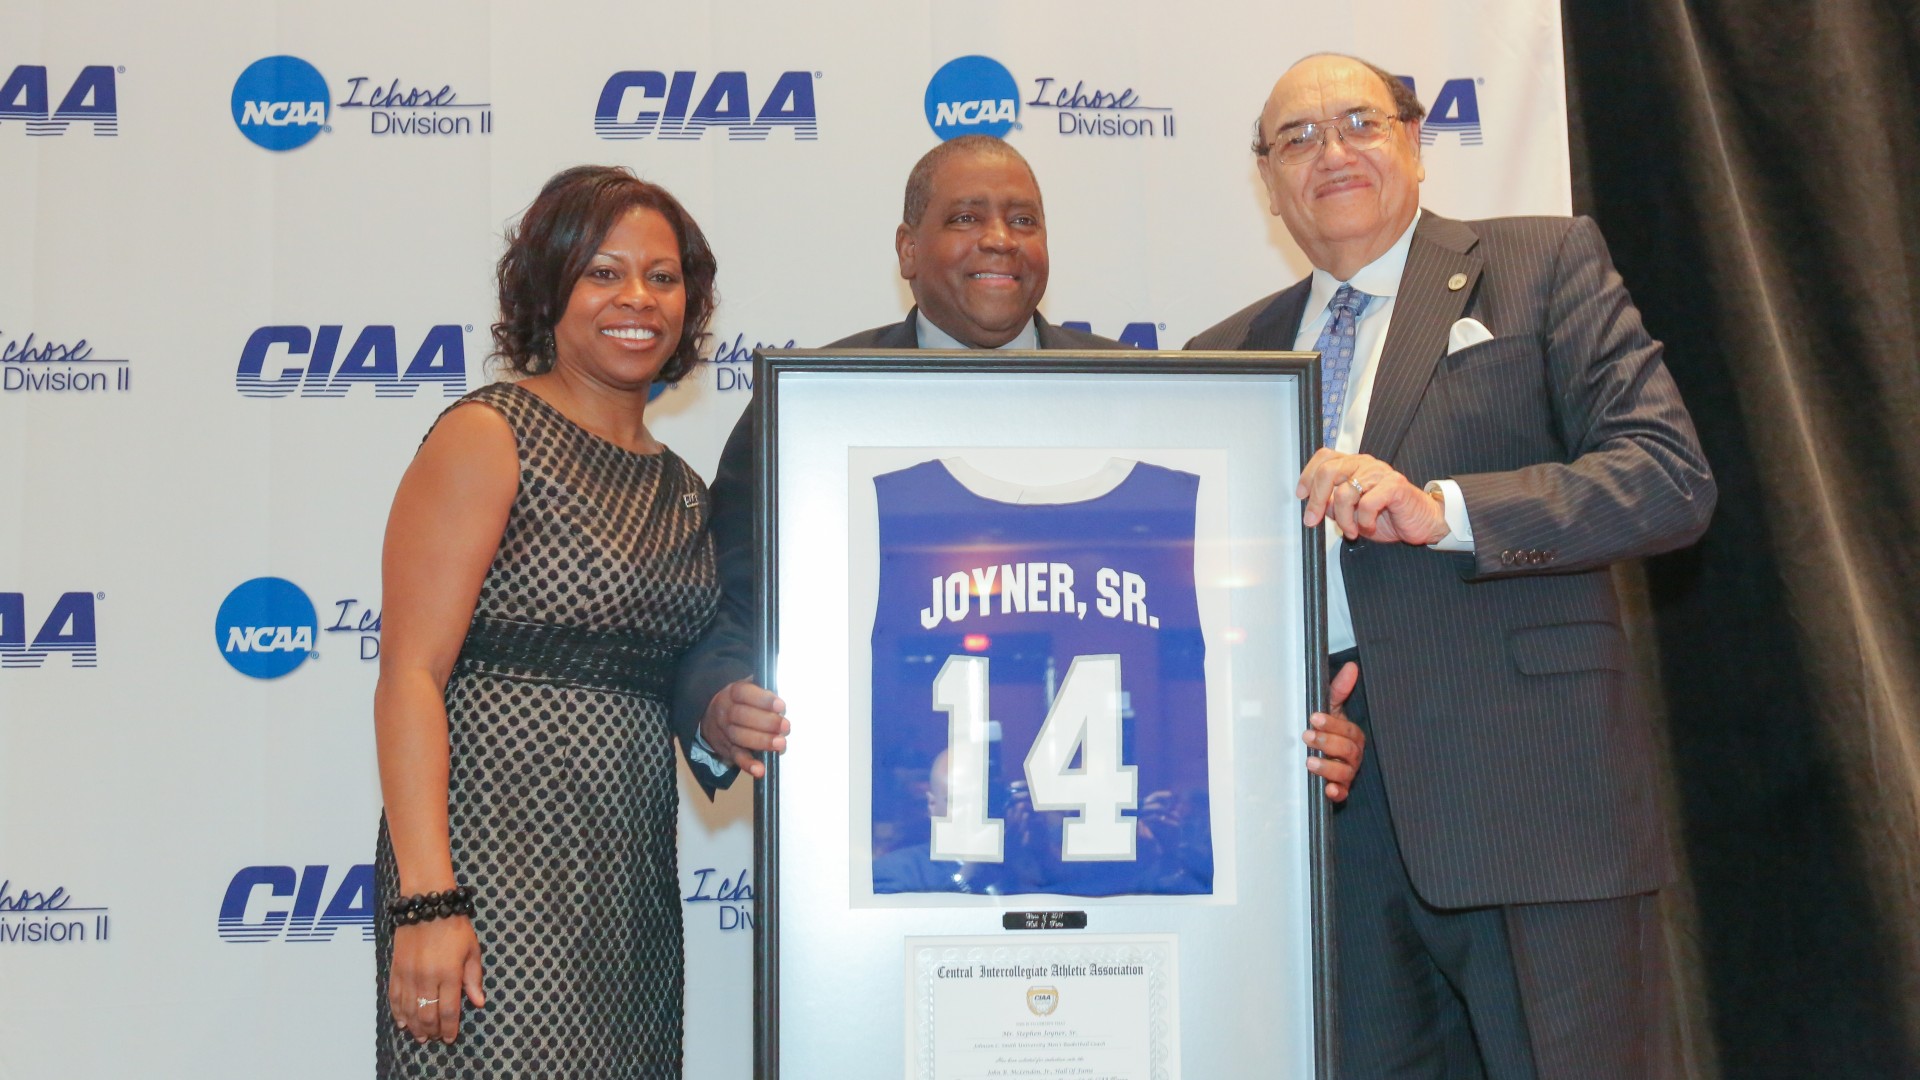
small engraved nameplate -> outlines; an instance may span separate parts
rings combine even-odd
[[[1067,929],[1085,929],[1088,924],[1086,911],[1030,911],[1026,912],[1010,911],[1003,913],[1002,922],[1004,930],[1048,931]]]

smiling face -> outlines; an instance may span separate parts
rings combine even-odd
[[[554,329],[556,370],[615,389],[644,391],[675,351],[684,325],[686,296],[678,238],[666,217],[651,208],[637,207],[622,215],[606,234],[573,287],[565,312]]]
[[[1270,211],[1282,218],[1293,238],[1314,265],[1344,281],[1392,247],[1418,212],[1418,186],[1425,176],[1418,154],[1419,121],[1395,121],[1386,142],[1367,151],[1355,151],[1335,136],[1313,160],[1282,165],[1270,152],[1256,162],[1270,199]],[[1391,94],[1378,75],[1350,58],[1318,55],[1297,63],[1276,83],[1261,117],[1261,135],[1271,143],[1281,129],[1299,122],[1324,120],[1371,106],[1389,117],[1397,115]]]
[[[941,163],[930,180],[928,205],[917,223],[903,224],[897,229],[896,246],[901,274],[909,283],[917,304],[930,322],[971,347],[995,348],[1013,339],[1032,317],[1045,290],[1049,268],[1044,216],[1035,179],[1022,161],[1006,154],[962,154]]]

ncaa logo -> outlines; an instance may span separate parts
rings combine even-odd
[[[235,82],[230,102],[233,118],[241,133],[257,145],[276,152],[302,147],[327,128],[331,97],[325,79],[315,67],[298,57],[283,55],[264,58],[248,66]]]
[[[315,607],[304,591],[290,581],[273,577],[257,577],[231,590],[216,614],[216,640],[226,661],[237,671],[254,679],[275,679],[291,673],[313,654],[318,627]]]
[[[936,136],[944,141],[960,136],[974,134],[1003,137],[1018,123],[1019,93],[1015,79],[1007,68],[989,56],[971,55],[951,60],[936,71],[928,84],[924,99],[926,117]]]

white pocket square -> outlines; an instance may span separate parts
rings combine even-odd
[[[1482,323],[1472,318],[1463,318],[1453,323],[1449,333],[1448,356],[1468,347],[1492,340],[1494,336]]]

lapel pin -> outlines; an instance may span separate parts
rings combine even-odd
[[[1457,272],[1448,279],[1447,286],[1450,291],[1460,291],[1466,284],[1468,279],[1466,274],[1462,272]]]
[[[695,493],[689,492],[683,494],[683,505],[689,508],[696,507],[699,503],[699,496]]]

